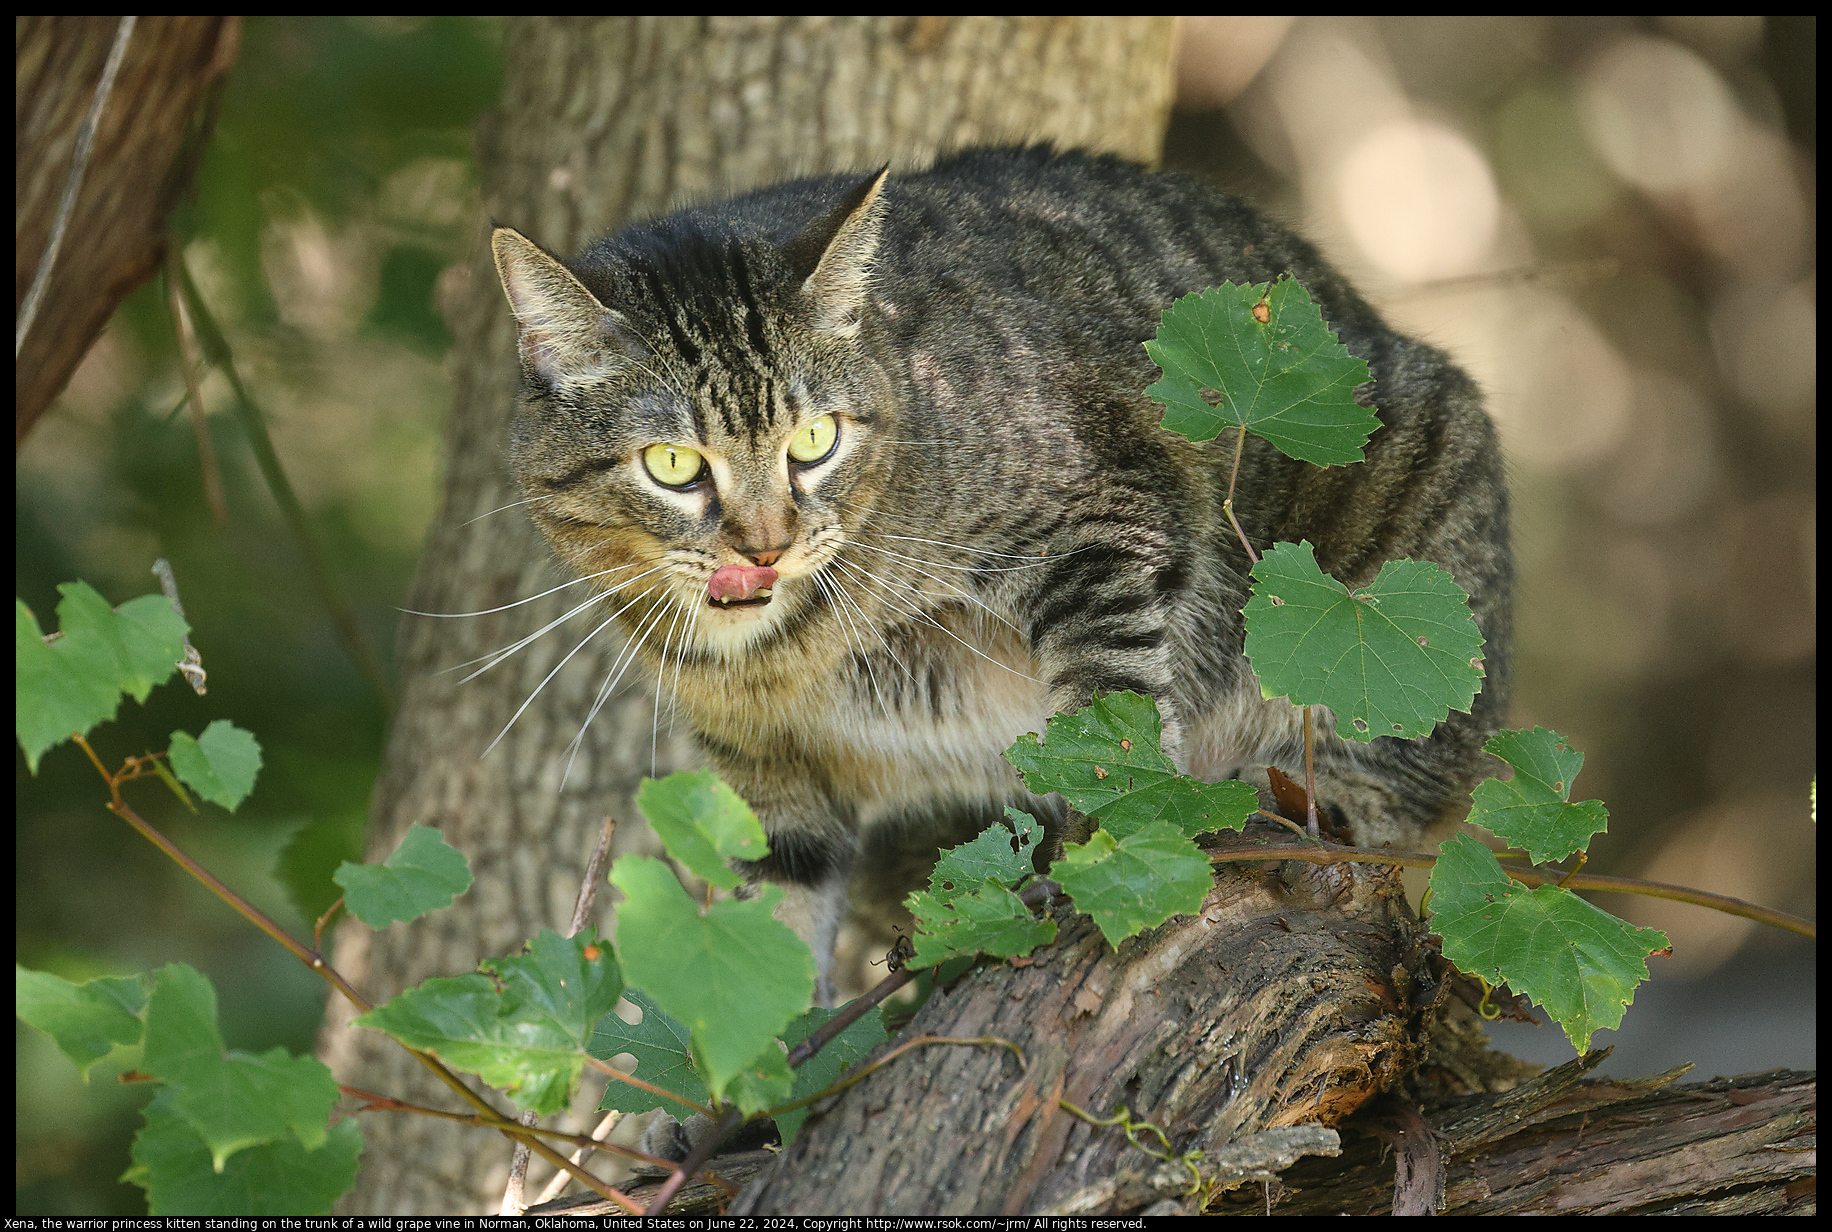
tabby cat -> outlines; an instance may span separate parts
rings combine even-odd
[[[1161,411],[1142,392],[1159,374],[1142,347],[1175,297],[1215,284],[1297,277],[1374,380],[1359,393],[1381,418],[1363,464],[1321,470],[1252,439],[1240,468],[1235,511],[1255,548],[1308,538],[1323,568],[1350,586],[1367,583],[1390,557],[1422,557],[1450,569],[1487,640],[1483,693],[1424,739],[1345,743],[1326,714],[1315,725],[1318,802],[1360,842],[1410,844],[1464,801],[1506,707],[1511,569],[1502,460],[1476,387],[1438,351],[1395,333],[1313,249],[1232,197],[1119,159],[1038,148],[971,149],[918,173],[806,178],[637,224],[562,262],[508,227],[493,233],[496,264],[517,323],[524,391],[509,456],[533,517],[560,558],[596,586],[721,775],[757,809],[773,850],[750,871],[789,890],[782,915],[814,946],[824,984],[849,889],[861,908],[893,904],[941,847],[965,840],[1014,804],[1038,814],[1057,841],[1086,834],[1086,819],[1026,793],[1001,751],[1098,690],[1134,690],[1154,698],[1178,769],[1209,781],[1239,776],[1268,796],[1268,765],[1303,780],[1300,711],[1265,699],[1241,652],[1249,561],[1223,513],[1234,435],[1195,445],[1160,428]]]

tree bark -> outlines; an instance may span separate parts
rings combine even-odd
[[[810,1119],[771,1173],[744,1192],[731,1214],[1110,1214],[1148,1206],[1115,1178],[1159,1163],[1134,1147],[1121,1127],[1089,1124],[1126,1110],[1164,1130],[1175,1153],[1215,1154],[1236,1140],[1267,1130],[1303,1124],[1335,1125],[1401,1078],[1420,1059],[1421,1013],[1432,1000],[1423,936],[1394,869],[1368,865],[1300,866],[1293,862],[1259,870],[1225,867],[1198,914],[1179,918],[1113,949],[1087,917],[1060,910],[1058,940],[1025,966],[986,966],[926,1004],[903,1034],[1005,1038],[1024,1050],[1026,1066],[1001,1047],[937,1046],[906,1055],[843,1093],[826,1116]],[[1141,1142],[1165,1150],[1148,1129]]]
[[[1548,1072],[1506,1095],[1447,1105],[1427,1118],[1443,1157],[1438,1215],[1809,1215],[1816,1212],[1816,1078],[1786,1071],[1671,1086],[1672,1074],[1631,1082],[1578,1079],[1607,1055],[1607,1048]],[[1281,1174],[1271,1194],[1278,1215],[1385,1215],[1393,1199],[1395,1164],[1381,1136],[1347,1133],[1340,1159],[1307,1159]],[[1254,1185],[1210,1213],[1261,1214],[1267,1197]]]
[[[168,212],[189,185],[213,119],[205,99],[237,58],[241,17],[150,16],[139,18],[96,128],[82,180],[42,301],[16,361],[16,448],[58,393],[121,302],[156,270],[164,255]],[[115,17],[19,17],[16,29],[16,315],[44,259],[79,135],[121,20]]]
[[[564,253],[629,219],[800,174],[923,164],[945,148],[1040,139],[1156,161],[1174,84],[1169,18],[776,18],[512,19],[505,30],[506,82],[502,107],[479,127],[480,168],[487,214]],[[533,632],[568,609],[563,594],[467,621],[409,618],[400,638],[401,700],[372,806],[371,853],[380,859],[412,822],[436,826],[472,861],[476,887],[451,910],[374,936],[352,925],[338,933],[334,962],[377,1002],[431,975],[459,973],[568,918],[580,871],[604,813],[634,822],[633,791],[642,775],[675,770],[689,757],[683,739],[656,717],[651,694],[638,682],[578,734],[621,641],[604,631],[552,679],[488,756],[484,750],[584,632],[554,632],[474,681],[444,671]],[[469,287],[454,320],[456,399],[449,423],[445,498],[414,586],[413,609],[448,613],[500,608],[564,580],[523,515],[509,506],[518,499],[499,458],[518,373],[512,331],[481,229]],[[511,1151],[502,1139],[423,1118],[370,1118],[362,1176],[343,1209],[366,1213],[493,1211],[499,1199]],[[342,1080],[445,1107],[451,1098],[392,1043],[348,1029],[349,1008],[333,1000],[322,1050]],[[620,852],[646,841],[643,826],[619,830]]]

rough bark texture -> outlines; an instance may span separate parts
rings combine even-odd
[[[1580,1080],[1609,1050],[1602,1050],[1546,1073],[1505,1095],[1450,1102],[1426,1116],[1444,1158],[1440,1215],[1703,1215],[1812,1214],[1816,1212],[1816,1080],[1812,1075],[1783,1071],[1677,1086],[1669,1074],[1634,1082]],[[1395,1164],[1386,1144],[1373,1133],[1345,1133],[1342,1158],[1306,1160],[1280,1175],[1272,1196],[1279,1215],[1385,1214],[1392,1200]],[[1259,1214],[1266,1198],[1255,1185],[1219,1208],[1221,1213]]]
[[[237,58],[240,17],[140,17],[99,122],[82,183],[47,290],[16,363],[16,447],[69,377],[122,300],[152,274],[164,256],[166,216],[193,176],[196,152],[208,135],[207,95]],[[44,16],[16,18],[16,314],[43,258],[81,127],[108,57],[119,18]]]
[[[1038,138],[1156,160],[1173,88],[1169,18],[751,18],[512,19],[506,29],[506,97],[478,134],[486,213],[565,253],[630,218],[807,172],[922,164],[947,147]],[[585,631],[552,634],[476,681],[442,671],[527,635],[566,610],[564,594],[474,620],[411,620],[402,628],[400,705],[372,807],[372,852],[388,852],[411,822],[436,826],[471,859],[477,885],[454,909],[375,936],[347,926],[337,936],[336,965],[377,1001],[430,975],[459,973],[568,918],[583,863],[605,812],[633,822],[632,793],[640,775],[677,769],[686,755],[639,681],[588,728],[568,775],[569,749],[619,644],[605,632],[558,674],[488,757],[483,750]],[[420,611],[467,612],[510,604],[564,580],[517,509],[470,521],[517,500],[499,458],[517,371],[511,327],[481,231],[469,289],[454,324],[457,399],[449,422],[445,499],[409,604]],[[416,1117],[370,1118],[363,1172],[344,1210],[371,1213],[494,1211],[511,1154],[503,1140]],[[348,1008],[333,1001],[323,1050],[341,1079],[417,1101],[452,1102],[398,1047],[347,1029]],[[641,826],[624,825],[618,850],[645,840]]]
[[[1125,1107],[1165,1129],[1176,1152],[1215,1153],[1248,1134],[1296,1124],[1336,1124],[1400,1077],[1416,1061],[1420,1006],[1430,1000],[1419,931],[1395,871],[1371,866],[1284,866],[1224,869],[1199,915],[1180,917],[1113,950],[1086,917],[1059,911],[1059,940],[1025,967],[982,967],[922,1008],[906,1033],[1010,1039],[1025,1051],[1027,1068],[1001,1048],[938,1046],[905,1056],[844,1093],[824,1116],[810,1120],[775,1168],[734,1203],[732,1214],[1109,1214],[1159,1201],[1115,1180],[1125,1172],[1157,1168],[1118,1127],[1094,1127],[1064,1105],[1105,1120]]]

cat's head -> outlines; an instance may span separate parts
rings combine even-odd
[[[511,436],[510,460],[533,517],[560,556],[577,570],[632,601],[630,620],[676,620],[707,650],[736,653],[813,609],[817,573],[871,510],[891,464],[894,413],[887,379],[858,343],[884,205],[881,170],[782,236],[726,209],[686,211],[625,231],[566,265],[509,227],[491,237],[497,269],[516,319],[524,389]]]

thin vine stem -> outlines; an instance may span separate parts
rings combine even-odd
[[[622,1072],[608,1062],[587,1053],[584,1058],[587,1065],[610,1078],[659,1097],[678,1103],[693,1111],[710,1117],[714,1114],[714,1110],[669,1090],[653,1085]]]
[[[1688,903],[1766,924],[1810,938],[1816,938],[1816,923],[1805,918],[1746,901],[1688,887],[1639,879],[1558,871],[1542,873],[1535,869],[1505,863],[1500,866],[1511,879],[1531,888],[1554,883],[1574,889],[1617,892]],[[1384,864],[1430,869],[1439,857],[1414,852],[1346,846],[1304,846],[1268,846],[1204,852],[1211,864],[1280,860],[1299,860],[1319,864],[1356,863]]]
[[[1248,557],[1250,564],[1257,564],[1259,558],[1238,521],[1234,512],[1234,498],[1239,469],[1243,455],[1247,431],[1246,426],[1242,425],[1237,428],[1237,436],[1227,495],[1223,503],[1223,508]]]
[[[975,1046],[994,1046],[1003,1047],[1016,1054],[1022,1070],[1028,1070],[1028,1061],[1020,1046],[1011,1040],[999,1036],[955,1037],[921,1035],[906,1041],[843,1080],[826,1089],[792,1102],[770,1108],[764,1115],[775,1116],[788,1111],[808,1106],[840,1093],[914,1048],[936,1045]]]
[[[73,734],[73,740],[85,752],[109,788],[111,799],[107,807],[244,918],[274,939],[364,1013],[373,1006],[316,951],[308,949],[272,920],[193,860],[123,801],[119,785],[148,773],[136,763],[119,775],[109,772],[84,735]],[[636,1215],[643,1211],[634,1201],[574,1164],[537,1137],[532,1130],[506,1118],[432,1054],[407,1047],[407,1051],[504,1135],[527,1143],[537,1155],[569,1173],[597,1193]]]

